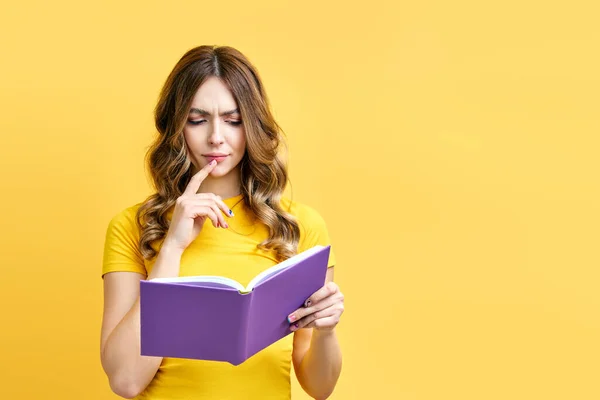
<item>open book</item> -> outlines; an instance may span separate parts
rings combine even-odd
[[[302,306],[307,298],[323,286],[325,282],[330,246],[315,246],[264,271],[255,277],[246,287],[232,279],[216,276],[201,276],[162,278],[140,281],[141,345],[141,355],[223,361],[238,365],[261,350],[291,333],[287,319],[289,314]]]

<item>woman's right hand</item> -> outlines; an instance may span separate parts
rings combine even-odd
[[[165,238],[164,244],[181,251],[185,250],[194,239],[198,236],[201,231],[206,218],[209,218],[215,227],[229,228],[223,215],[232,216],[231,211],[218,195],[211,193],[197,193],[201,184],[208,175],[214,168],[217,163],[214,160],[204,167],[191,178],[183,194],[177,199],[169,229]]]

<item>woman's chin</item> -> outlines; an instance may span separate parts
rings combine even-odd
[[[220,165],[218,165],[210,172],[209,176],[210,176],[214,178],[218,178],[226,175],[229,171],[229,169]]]

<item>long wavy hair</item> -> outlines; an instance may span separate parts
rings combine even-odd
[[[263,84],[256,69],[240,51],[228,46],[209,46],[203,45],[187,51],[177,63],[164,84],[154,111],[156,128],[159,134],[150,147],[145,158],[156,192],[145,200],[137,211],[136,221],[141,231],[139,249],[145,259],[153,259],[158,252],[153,243],[164,238],[171,222],[167,219],[167,213],[183,193],[192,175],[192,164],[189,157],[183,131],[195,93],[206,79],[212,76],[218,77],[228,86],[237,102],[246,136],[246,151],[240,163],[240,186],[245,204],[256,218],[268,227],[269,236],[258,245],[259,249],[273,251],[277,260],[282,261],[296,254],[300,235],[298,223],[293,216],[282,208],[280,200],[288,181],[288,173],[281,149],[285,147],[282,130],[273,117]]]

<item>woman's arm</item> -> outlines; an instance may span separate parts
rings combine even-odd
[[[113,391],[122,397],[133,398],[143,391],[154,377],[162,361],[162,357],[140,356],[140,316],[139,293],[140,280],[144,279],[143,274],[128,272],[111,272],[104,275],[104,311],[101,335],[101,361]],[[148,280],[163,277],[178,277],[180,270],[180,263],[183,252],[199,234],[205,221],[209,218],[215,227],[227,227],[223,214],[232,216],[231,210],[219,197],[212,193],[197,193],[202,183],[218,163],[213,160],[192,176],[183,194],[177,198],[170,225]]]
[[[133,398],[143,391],[153,378],[162,361],[162,357],[140,356],[140,317],[139,294],[140,280],[145,279],[142,274],[131,272],[111,272],[104,275],[104,306],[101,335],[101,360],[103,368],[109,379],[111,389],[120,396],[127,398]],[[149,279],[160,277],[169,277],[178,276],[182,251],[164,247],[160,251]]]
[[[329,397],[334,389],[341,371],[342,361],[341,351],[334,328],[322,329],[297,329],[294,334],[293,355],[293,362],[297,378],[300,384],[309,395],[316,399],[325,399]],[[307,320],[302,323],[313,323],[318,316],[318,312],[306,316]],[[329,267],[326,282],[333,282],[333,267]],[[340,292],[341,301],[336,302],[338,308],[343,301],[343,297]],[[334,298],[337,293],[331,293],[328,298]],[[302,319],[303,315],[296,315],[297,320]],[[340,311],[338,316],[330,317],[339,319]],[[324,289],[332,286],[326,284]],[[330,290],[340,290],[335,287]],[[317,315],[313,320],[311,316]]]

